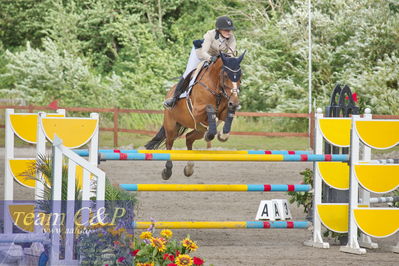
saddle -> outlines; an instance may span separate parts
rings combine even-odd
[[[185,98],[189,96],[191,92],[192,86],[195,84],[198,77],[202,70],[207,68],[209,65],[207,61],[201,61],[195,69],[188,74],[183,83],[183,93],[179,95],[180,100],[181,98]],[[189,86],[190,82],[193,78],[194,80],[193,84],[190,88]]]

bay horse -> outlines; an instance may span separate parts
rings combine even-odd
[[[239,95],[241,79],[241,71],[240,64],[244,57],[245,52],[238,57],[229,57],[221,53],[215,62],[202,69],[199,73],[190,93],[186,97],[179,100],[173,108],[164,110],[164,119],[163,124],[158,133],[145,145],[146,149],[158,149],[161,144],[165,143],[167,150],[171,150],[173,146],[174,141],[180,136],[189,128],[193,130],[186,134],[186,144],[187,150],[192,150],[194,141],[203,138],[207,141],[213,140],[215,136],[221,141],[227,141],[230,131],[235,112],[239,106]],[[172,174],[173,163],[168,159],[162,172],[162,178],[165,180],[169,179]],[[191,176],[193,172],[194,163],[189,161],[184,169],[185,176]],[[221,121],[225,122],[222,132],[217,132],[217,122]],[[172,97],[176,85],[168,92],[166,97]]]

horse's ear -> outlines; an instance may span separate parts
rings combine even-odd
[[[225,64],[226,60],[226,58],[222,52],[219,52],[220,56],[222,60],[223,64]]]
[[[240,57],[238,59],[239,65],[243,59],[245,54],[247,50],[245,50],[241,56],[240,54]]]

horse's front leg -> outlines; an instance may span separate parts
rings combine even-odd
[[[167,160],[166,165],[165,163],[165,167],[162,172],[162,179],[167,180],[171,177],[172,173],[173,164],[171,160]]]
[[[222,131],[219,131],[217,137],[219,141],[224,142],[228,140],[231,129],[232,124],[235,114],[235,110],[229,108],[226,116],[224,125]]]
[[[204,136],[205,141],[210,142],[208,141],[212,141],[217,133],[216,117],[216,113],[215,108],[211,105],[207,105],[206,110],[208,125],[208,129]]]
[[[204,136],[205,129],[205,127],[203,131],[195,130],[193,130],[190,132],[186,134],[186,142],[187,150],[192,150],[193,145],[194,141],[200,139]],[[186,167],[185,165],[184,172],[185,176],[189,177],[190,176],[194,173],[194,162],[192,161],[188,161]],[[197,126],[201,129],[201,125]]]

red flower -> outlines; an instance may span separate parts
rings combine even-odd
[[[195,265],[203,265],[204,263],[204,262],[201,258],[195,257],[193,257],[194,266]]]
[[[167,266],[176,266],[178,265],[174,263],[171,263],[167,264]]]
[[[180,253],[177,249],[176,251],[176,256],[179,256],[180,254]]]
[[[169,258],[169,254],[165,253],[163,256],[163,260],[165,260]]]
[[[175,257],[171,254],[170,256],[169,254],[169,260],[171,261],[175,261]]]
[[[137,254],[140,250],[141,249],[137,249],[135,250],[130,252],[129,254],[132,256],[136,256]]]
[[[352,97],[354,101],[354,102],[358,102],[357,93],[353,93],[352,96]]]
[[[117,261],[119,262],[123,262],[126,258],[124,257],[120,257],[120,259],[119,257]]]
[[[352,95],[352,99],[354,102],[358,102],[358,100],[357,93],[353,93]],[[344,98],[347,100],[350,98],[347,96]]]

